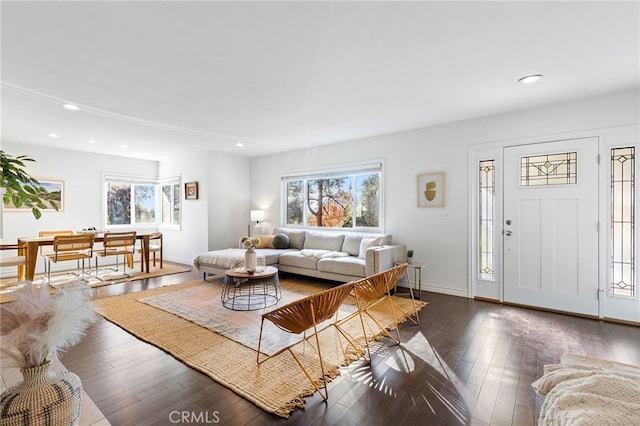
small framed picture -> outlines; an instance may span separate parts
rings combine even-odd
[[[185,183],[185,199],[190,200],[197,200],[198,198],[198,182],[187,182],[189,183]]]
[[[419,174],[417,177],[417,187],[418,207],[445,207],[445,172],[435,172],[433,173],[429,173]]]

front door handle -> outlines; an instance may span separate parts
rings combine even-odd
[[[504,231],[504,233],[506,236],[510,236],[512,235],[512,231],[508,230]]]

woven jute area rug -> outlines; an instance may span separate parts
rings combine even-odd
[[[122,266],[120,266],[120,271],[116,271],[106,268],[100,268],[98,275],[101,279],[97,278],[94,272],[85,274],[85,284],[91,288],[132,281],[161,276],[186,272],[190,271],[191,268],[176,264],[164,263],[161,269],[158,262],[155,266],[151,265],[148,273],[140,272],[140,263],[135,262],[132,268],[127,268],[127,276],[124,276]],[[0,303],[10,302],[14,300],[12,293],[24,286],[24,281],[20,282],[16,277],[0,278]],[[78,280],[78,276],[68,272],[58,272],[51,275],[51,283],[49,284],[53,289],[58,288],[63,289],[69,285],[75,285]],[[33,282],[37,284],[47,283],[45,277],[41,274],[35,277]],[[70,272],[76,272],[75,269]]]
[[[185,318],[150,305],[139,300],[173,293],[178,295],[185,290],[192,295],[196,288],[207,290],[214,286],[221,286],[220,282],[206,283],[200,279],[182,284],[96,300],[96,304],[104,317],[141,339],[159,347],[187,365],[202,372],[268,412],[287,418],[296,407],[304,408],[305,397],[313,394],[314,388],[288,352],[284,352],[259,365],[256,361],[257,351],[245,343],[241,343]],[[340,368],[359,358],[334,328],[329,326],[319,334],[327,382],[338,376]],[[315,344],[301,342],[292,348],[313,377],[322,377]],[[281,287],[287,294],[278,306],[287,303],[292,293],[298,293],[302,297],[323,288],[316,285],[305,285],[303,280],[281,280]],[[393,316],[388,303],[381,303],[373,313],[377,320],[387,328],[393,324]],[[342,327],[364,347],[364,341],[360,320],[357,316]],[[395,302],[406,312],[414,312],[414,305],[410,299],[394,296]],[[371,341],[379,339],[381,333],[371,321],[366,321],[367,334]],[[247,321],[248,315],[253,315],[258,323],[261,314],[233,312],[241,323]],[[253,325],[246,329],[246,333],[259,333],[259,323],[256,329]],[[418,310],[424,306],[426,302],[416,301],[415,305]],[[407,319],[400,315],[399,323]]]
[[[140,298],[139,301],[176,315],[223,335],[252,349],[257,350],[260,331],[262,314],[290,302],[303,298],[310,294],[331,288],[330,284],[314,281],[305,282],[289,280],[282,289],[282,296],[277,305],[263,309],[248,311],[236,311],[223,307],[221,300],[222,286],[219,282],[203,282],[202,284],[171,292]],[[301,339],[296,335],[284,332],[267,320],[264,325],[261,347],[263,353],[270,355],[283,347],[293,343]],[[340,307],[339,318],[344,318],[356,310],[355,300],[348,300]],[[322,328],[324,324],[317,328]]]

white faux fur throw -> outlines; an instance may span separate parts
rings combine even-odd
[[[340,252],[327,250],[315,249],[301,249],[301,255],[307,257],[314,257],[318,259],[326,258],[345,257],[349,256],[349,253],[345,252]]]
[[[202,254],[194,260],[194,266],[198,269],[200,265],[216,267],[223,269],[229,269],[244,265],[244,259],[245,249],[226,249],[224,250],[218,250]]]
[[[566,359],[567,363],[548,365],[544,367],[545,374],[539,379],[532,383],[532,387],[541,395],[546,395],[540,414],[539,425],[640,425],[640,368],[623,364],[607,362],[593,358],[591,362],[581,362],[571,363],[571,359]],[[589,361],[588,357],[582,359]]]

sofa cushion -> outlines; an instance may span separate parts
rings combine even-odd
[[[366,276],[365,269],[365,261],[354,256],[347,256],[349,257],[329,258],[324,258],[319,260],[317,266],[317,270],[321,272],[336,273],[336,274],[347,275],[357,277],[362,277]]]
[[[281,233],[273,236],[273,244],[274,248],[279,249],[284,249],[289,248],[289,244],[290,244],[288,236],[285,234]]]
[[[326,250],[340,252],[342,249],[343,242],[345,235],[341,233],[315,232],[309,231],[311,232],[307,232],[306,238],[304,244],[304,249]]]
[[[365,234],[346,234],[344,240],[343,244],[342,251],[346,252],[353,256],[358,256],[360,252],[360,247],[361,241],[364,235]]]
[[[365,259],[366,253],[367,250],[372,247],[380,246],[383,238],[381,237],[363,237],[361,241],[359,253],[358,258],[363,259]]]
[[[274,235],[260,235],[256,237],[260,240],[260,243],[255,247],[260,249],[263,248],[275,248],[273,244]]]
[[[282,233],[286,235],[289,239],[289,248],[302,249],[304,248],[305,237],[307,232],[303,230],[290,229],[286,228],[274,228],[273,235]]]
[[[290,250],[284,249],[256,249],[256,252],[259,258],[261,256],[265,258],[265,265],[271,265],[278,264],[280,256]],[[258,264],[260,265],[260,261]]]
[[[293,251],[291,252],[287,252],[280,255],[279,262],[280,265],[292,266],[300,268],[311,269],[316,270],[318,260],[316,257],[310,256],[311,257],[304,256],[298,251]]]
[[[380,244],[381,245],[391,245],[392,243],[392,234],[384,234],[380,236],[382,237]]]
[[[363,238],[376,238],[380,237],[381,241],[379,245],[388,245],[392,244],[392,234],[377,234],[355,233],[346,233],[343,245],[342,251],[347,252],[354,256],[360,256],[360,245]]]

